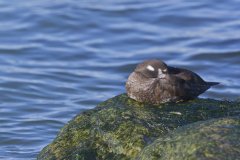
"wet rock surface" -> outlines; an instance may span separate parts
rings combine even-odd
[[[127,97],[126,93],[120,95],[99,104],[96,108],[83,112],[78,115],[61,129],[58,135],[53,142],[44,148],[38,156],[38,159],[77,159],[81,160],[96,159],[139,159],[146,157],[146,152],[150,154],[152,153],[156,154],[154,150],[150,151],[152,145],[158,144],[159,138],[163,138],[172,134],[174,135],[178,133],[177,130],[195,122],[202,121],[206,121],[206,124],[212,125],[211,124],[211,119],[233,116],[238,116],[240,113],[240,103],[238,102],[221,101],[209,99],[197,99],[182,103],[169,103],[158,105],[152,105],[139,103]],[[193,125],[193,126],[187,126],[193,131],[199,129]],[[184,128],[179,134],[184,134]],[[210,120],[209,122],[205,120]],[[239,130],[235,133],[237,134]]]
[[[139,156],[138,160],[169,160],[173,159],[184,160],[192,159],[199,160],[204,160],[208,159],[215,160],[225,160],[223,159],[232,160],[237,160],[240,156],[240,138],[239,140],[240,132],[240,117],[227,117],[229,118],[212,119],[212,120],[197,122],[177,129],[168,135],[164,137],[158,139],[154,141],[151,145],[147,146]]]

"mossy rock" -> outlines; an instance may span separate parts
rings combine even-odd
[[[230,117],[226,118],[215,119],[206,121],[197,122],[177,129],[168,135],[158,139],[154,141],[151,145],[147,146],[139,156],[138,160],[202,160],[235,160],[240,158],[240,117]]]
[[[178,127],[193,123],[194,122],[216,118],[239,115],[240,111],[240,103],[236,102],[220,101],[208,99],[198,99],[182,103],[169,103],[158,105],[152,105],[139,103],[127,97],[127,94],[122,94],[99,104],[96,108],[83,112],[76,117],[63,127],[54,141],[42,150],[38,157],[39,160],[45,159],[50,160],[59,160],[64,159],[83,160],[106,159],[135,159],[142,150],[143,148],[152,143],[156,139],[165,135]]]

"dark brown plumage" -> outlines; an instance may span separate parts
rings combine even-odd
[[[190,70],[172,67],[166,65],[163,61],[159,60],[149,60],[142,63],[137,66],[133,73],[131,73],[126,83],[126,88],[128,96],[133,99],[140,102],[145,102],[155,104],[163,103],[168,102],[175,102],[184,101],[196,98],[196,97],[210,88],[211,86],[219,84],[218,82],[206,82],[198,75]]]

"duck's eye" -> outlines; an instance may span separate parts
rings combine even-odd
[[[149,64],[146,68],[151,71],[154,71],[155,70],[153,66],[150,65]]]

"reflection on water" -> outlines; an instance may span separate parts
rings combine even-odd
[[[222,99],[236,99],[239,95],[240,87],[239,83],[240,41],[240,18],[239,1],[226,1],[222,2],[214,1],[186,2],[182,0],[172,0],[163,2],[155,0],[147,1],[124,0],[118,1],[105,0],[100,3],[95,0],[78,2],[71,0],[63,0],[50,2],[45,0],[38,0],[26,3],[18,3],[14,1],[0,1],[0,17],[1,21],[0,28],[0,87],[1,93],[0,116],[0,159],[34,159],[41,148],[51,142],[61,127],[75,115],[84,110],[92,108],[98,103],[125,91],[124,86],[127,77],[137,63],[147,59],[160,58],[164,60],[170,65],[191,69],[209,81],[218,81],[222,84],[208,90],[202,97]]]

